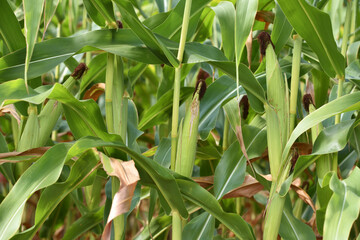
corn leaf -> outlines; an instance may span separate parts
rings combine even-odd
[[[321,66],[330,77],[335,77],[336,74],[340,77],[344,76],[345,64],[344,58],[338,50],[334,39],[329,15],[314,7],[309,4],[304,0],[279,0],[278,3],[289,21],[296,31],[309,45],[316,54],[319,59]]]
[[[11,239],[32,239],[35,234],[39,229],[52,212],[65,197],[75,189],[80,186],[80,184],[94,172],[98,166],[97,163],[99,163],[99,157],[91,150],[81,155],[81,157],[77,160],[72,168],[69,176],[65,182],[57,183],[52,185],[48,187],[42,192],[41,196],[37,205],[35,216],[35,224],[30,228],[16,235]]]
[[[358,201],[360,194],[360,189],[359,185],[360,177],[360,171],[358,167],[355,168],[348,178],[342,181],[337,178],[336,174],[333,174],[329,185],[331,189],[334,193],[331,198],[328,204],[325,215],[324,230],[324,239],[348,239],[350,232],[352,226],[354,222],[358,217],[360,208],[360,201]]]
[[[8,48],[10,52],[26,47],[25,37],[24,36],[21,30],[20,24],[19,23],[14,14],[7,1],[0,1],[0,33]]]
[[[242,217],[236,214],[224,212],[214,196],[194,182],[189,180],[177,179],[176,181],[179,186],[180,190],[184,197],[186,199],[201,207],[206,211],[219,220],[234,233],[238,238],[243,239],[255,239],[254,233],[249,225],[244,221]]]
[[[144,47],[142,42],[134,33],[131,29],[118,29],[117,31],[113,30],[97,30],[71,37],[63,38],[55,38],[35,44],[34,51],[30,64],[28,75],[29,79],[36,77],[51,70],[57,65],[63,62],[75,54],[100,49],[124,57],[140,62],[152,64],[164,63],[148,49]],[[12,80],[18,78],[22,78],[24,73],[25,49],[20,50],[0,58],[0,83],[8,80]],[[197,43],[188,43],[185,47],[184,62],[193,63],[208,61],[228,61],[220,50],[214,47]],[[178,44],[169,40],[166,41],[160,37],[166,46],[173,50],[177,50]]]
[[[299,136],[310,128],[316,125],[324,120],[337,114],[338,114],[354,110],[360,109],[360,104],[358,101],[360,94],[359,92],[355,92],[342,97],[341,97],[326,104],[321,107],[307,116],[301,121],[299,123],[292,133],[285,147],[283,152],[282,159],[285,161],[292,145]]]
[[[30,61],[32,57],[39,30],[40,22],[42,15],[44,3],[44,0],[23,0],[24,12],[25,12],[24,17],[25,19],[24,28],[26,40],[26,53],[25,64],[24,77],[26,86],[27,86],[28,72]]]
[[[213,216],[206,212],[205,212],[200,215],[194,218],[188,223],[186,225],[183,230],[182,237],[183,240],[192,239],[212,239],[214,234],[215,226],[215,219]]]
[[[65,144],[58,144],[49,150],[34,164],[29,167],[19,179],[4,200],[0,204],[0,240],[6,240],[13,236],[19,228],[23,211],[24,211],[25,204],[28,198],[36,191],[51,185],[55,183],[60,175],[66,156],[67,151],[70,146]]]
[[[257,11],[258,4],[258,0],[249,1],[247,0],[237,0],[236,4],[235,27],[235,49],[236,63],[239,64],[240,62],[241,57],[246,41],[249,35],[255,20],[255,16]]]
[[[233,61],[234,57],[235,49],[235,43],[234,28],[232,24],[228,24],[235,22],[235,10],[234,5],[230,2],[226,1],[222,1],[224,2],[221,2],[216,6],[212,8],[218,18],[221,30],[222,42],[223,50],[226,57],[231,61]]]

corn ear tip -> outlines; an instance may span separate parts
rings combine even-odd
[[[71,75],[73,78],[77,80],[81,78],[83,75],[88,69],[87,65],[84,63],[80,63],[75,69]]]
[[[309,112],[309,108],[310,104],[313,104],[313,100],[311,94],[307,93],[309,94],[305,94],[303,97],[303,106],[306,111]]]
[[[249,111],[249,107],[250,107],[247,95],[244,95],[241,99],[239,103],[239,108],[241,112],[241,117],[244,119],[246,119],[248,115]]]
[[[261,58],[266,55],[266,49],[269,44],[271,44],[275,51],[275,47],[272,41],[271,42],[271,37],[269,33],[265,31],[262,31],[257,37],[258,43],[259,41],[260,48]]]

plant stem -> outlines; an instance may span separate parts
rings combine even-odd
[[[170,11],[172,8],[172,0],[168,0],[168,4],[167,8],[168,6],[167,11]]]
[[[349,35],[351,23],[351,18],[352,12],[351,10],[352,2],[353,1],[349,0],[347,2],[346,12],[346,16],[345,20],[343,36],[341,52],[344,57],[346,57],[347,46],[349,38]]]
[[[108,53],[105,84],[105,104],[106,118],[106,122],[109,134],[110,133],[114,133],[113,108],[113,87],[114,67],[114,55],[110,53]]]
[[[356,17],[357,11],[358,1],[354,1],[352,5],[352,13],[351,20],[350,33],[352,33],[352,36],[350,36],[349,41],[350,44],[354,42],[355,41],[356,21]]]
[[[342,54],[345,58],[346,60],[347,43],[348,45],[349,34],[351,22],[351,0],[348,0],[346,11],[346,16],[345,20],[343,37],[342,44],[341,52]],[[341,97],[342,96],[344,80],[345,80],[344,76],[338,76],[339,81],[338,84],[337,98]],[[340,114],[337,114],[335,118],[335,124],[338,124],[340,121]]]
[[[185,5],[183,17],[182,27],[180,39],[179,48],[177,58],[180,63],[179,67],[175,68],[174,92],[173,98],[172,119],[171,144],[171,169],[174,170],[176,165],[176,158],[178,130],[179,112],[180,89],[181,71],[181,64],[183,57],[188,28],[190,16],[190,12],[192,3],[192,0],[186,0]],[[173,233],[172,235],[174,240],[181,239],[182,226],[182,222],[179,214],[173,211]]]
[[[175,240],[181,240],[182,238],[182,220],[178,212],[174,212],[173,210],[172,225],[172,239]]]
[[[295,123],[296,115],[296,110],[298,94],[299,83],[300,65],[301,55],[302,43],[302,39],[299,35],[295,35],[293,36],[294,42],[293,57],[292,62],[291,85],[290,108],[290,133],[293,131]]]
[[[187,0],[185,4],[182,27],[178,53],[177,58],[180,62],[180,66],[175,69],[174,90],[173,101],[172,116],[172,120],[171,143],[171,169],[173,170],[175,169],[176,153],[178,130],[179,107],[180,93],[181,68],[181,63],[183,58],[183,54],[186,40],[190,14],[192,0]]]

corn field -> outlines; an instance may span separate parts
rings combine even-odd
[[[171,239],[182,240],[262,239],[267,240],[360,239],[360,171],[359,167],[360,145],[360,8],[357,0],[88,0],[0,0],[0,240],[54,239],[119,240]]]

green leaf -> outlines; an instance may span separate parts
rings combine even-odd
[[[360,47],[360,41],[356,41],[358,42],[351,43],[348,48],[347,53],[348,63],[349,65],[354,61],[358,59],[358,54]]]
[[[153,53],[163,61],[170,64],[175,67],[179,67],[179,63],[173,53],[169,51],[165,45],[154,35],[155,34],[139,21],[131,3],[126,0],[113,0],[117,5],[125,22],[128,24],[135,33],[145,44]]]
[[[351,79],[359,86],[360,74],[360,63],[359,59],[358,59],[354,61],[346,68],[345,72],[346,74],[346,78]]]
[[[312,229],[307,225],[298,219],[293,215],[293,208],[291,204],[291,200],[288,196],[285,201],[279,232],[280,235],[283,239],[306,240],[316,239],[315,235]]]
[[[141,183],[149,185],[154,186],[154,182],[158,188],[165,198],[167,202],[173,210],[178,211],[182,217],[187,218],[188,214],[181,196],[180,193],[179,188],[176,183],[174,178],[171,174],[170,170],[163,167],[156,162],[130,149],[120,142],[110,142],[104,141],[98,138],[92,137],[86,137],[77,141],[72,147],[69,151],[68,158],[72,157],[77,155],[81,153],[85,150],[94,147],[106,147],[115,148],[120,150],[131,156],[135,162],[141,176]],[[144,171],[151,177],[151,181],[145,178],[142,174]]]
[[[194,218],[188,223],[185,226],[183,230],[182,237],[183,240],[194,239],[212,239],[214,234],[215,226],[215,219],[213,216],[206,212],[205,212],[200,215]]]
[[[212,8],[214,11],[219,21],[220,25],[222,40],[222,44],[225,55],[230,61],[233,61],[234,57],[235,49],[235,43],[234,28],[232,24],[228,24],[235,22],[235,10],[234,5],[230,2],[226,1],[222,1],[224,2],[221,2],[216,6]]]
[[[89,16],[93,22],[97,24],[97,25],[101,27],[105,27],[106,26],[106,22],[103,16],[96,8],[93,4],[91,0],[83,0],[83,3]]]
[[[164,215],[162,216],[156,217],[156,218],[152,220],[149,224],[145,226],[144,230],[138,235],[133,239],[135,240],[149,240],[152,238],[156,238],[166,231],[170,226],[171,224],[171,216]],[[150,235],[149,233],[151,233],[151,237]]]
[[[173,97],[173,90],[171,89],[158,100],[156,104],[153,105],[150,109],[146,110],[142,117],[138,126],[139,130],[144,130],[149,128],[153,126],[167,121],[171,110]],[[184,101],[192,92],[193,94],[194,89],[192,88],[187,87],[181,89],[180,98],[181,101]]]
[[[354,126],[354,119],[348,120],[335,125],[329,127],[321,131],[316,140],[313,147],[313,153],[310,155],[303,155],[299,157],[296,163],[294,170],[294,176],[295,178],[322,155],[325,154],[337,152],[343,149],[346,145],[350,137],[350,135]]]
[[[241,186],[242,182],[244,181],[246,168],[246,159],[241,150],[239,142],[235,141],[224,153],[215,171],[214,182],[214,193],[215,197],[219,200],[227,193],[237,187]],[[243,134],[245,147],[249,158],[254,158],[260,156],[266,147],[266,130],[264,129],[259,130],[257,128],[247,125],[243,127]]]
[[[82,182],[92,174],[96,169],[100,160],[99,158],[93,150],[85,152],[75,163],[71,169],[70,175],[65,182],[57,183],[52,185],[48,187],[43,191],[37,204],[35,215],[35,225],[12,238],[13,240],[20,239],[32,239],[36,233],[45,221],[60,202],[71,192],[82,184]]]
[[[45,0],[44,13],[44,25],[43,38],[44,38],[46,31],[56,11],[56,9],[58,5],[60,0]]]
[[[279,0],[278,3],[289,21],[296,31],[309,45],[318,57],[321,65],[324,70],[330,77],[335,77],[337,74],[340,78],[344,76],[345,63],[344,58],[338,50],[333,36],[330,19],[328,15],[315,7],[311,6],[304,0]]]
[[[325,104],[327,102],[328,96],[328,91],[329,87],[330,79],[327,74],[326,74],[322,71],[316,70],[318,69],[313,68],[311,72],[312,74],[314,87],[315,101],[316,107],[318,108]]]
[[[358,100],[360,97],[360,92],[356,92],[343,96],[324,105],[304,118],[296,127],[292,133],[284,149],[282,156],[283,161],[285,161],[289,153],[291,147],[297,138],[304,132],[326,119],[341,113],[359,109],[360,108],[360,104]]]
[[[236,96],[236,83],[232,79],[227,76],[222,76],[210,85],[207,89],[205,94],[200,103],[200,114],[199,125],[198,129],[200,136],[203,140],[207,139],[210,132],[215,127],[218,115],[222,105],[224,101],[225,101]],[[239,94],[244,94],[245,91],[240,85],[239,90]]]
[[[258,0],[249,1],[247,0],[237,0],[236,5],[235,28],[235,49],[236,63],[239,64],[240,62],[241,56],[247,39],[250,33],[252,27],[255,20],[255,16],[257,11],[258,4]]]
[[[104,207],[101,207],[100,209],[90,212],[84,215],[78,219],[73,223],[70,226],[66,231],[65,234],[62,239],[65,240],[70,240],[75,239],[81,235],[82,234],[90,230],[98,224],[101,224],[103,221],[104,211]]]
[[[181,179],[175,179],[180,188],[181,192],[186,199],[201,207],[212,215],[220,221],[233,232],[235,233],[235,235],[241,239],[255,239],[253,232],[249,224],[243,220],[243,218],[237,214],[224,212],[219,204],[215,198],[209,192],[193,181]]]
[[[0,205],[0,239],[6,240],[15,234],[19,227],[21,222],[21,219],[27,199],[36,191],[53,184],[59,178],[66,156],[69,145],[61,143],[61,144],[56,145],[50,149],[34,164],[29,167],[19,179],[6,197]]]
[[[271,39],[273,42],[275,46],[275,54],[279,54],[282,48],[284,47],[290,36],[293,28],[287,20],[286,17],[281,9],[278,4],[276,4],[275,11],[275,16],[274,25],[273,29],[271,33]]]
[[[160,164],[160,165],[166,167],[164,168],[168,168],[170,167],[171,159],[171,139],[169,138],[162,138],[159,143],[158,148],[154,156],[154,160]]]
[[[334,193],[331,198],[329,202],[328,206],[326,210],[324,226],[324,239],[348,239],[350,234],[351,228],[354,222],[359,216],[360,204],[359,198],[360,194],[360,187],[359,183],[360,179],[360,170],[357,166],[353,171],[347,179],[340,181],[334,173],[330,181],[330,188]]]
[[[182,26],[183,16],[185,5],[186,0],[180,0],[176,7],[172,10],[167,18],[160,25],[153,29],[153,32],[160,35],[178,42],[180,38],[180,35]],[[187,39],[189,40],[194,35],[192,34],[196,28],[199,17],[201,12],[204,8],[211,0],[197,0],[192,2],[189,23],[188,35]]]
[[[101,14],[105,20],[106,25],[111,27],[113,28],[117,28],[117,26],[115,22],[115,18],[114,14],[113,5],[111,1],[112,0],[90,0],[90,1],[95,8],[96,8],[97,12]]]
[[[154,55],[149,49],[144,47],[142,42],[134,33],[131,29],[118,29],[117,31],[113,30],[97,30],[71,37],[65,38],[56,38],[41,42],[35,45],[33,57],[32,57],[28,74],[29,79],[40,75],[47,72],[77,53],[87,52],[100,49],[124,57],[140,62],[152,64],[159,64],[163,63],[159,58]],[[24,77],[25,48],[20,50],[0,58],[0,82]],[[193,63],[208,61],[228,61],[220,50],[214,47],[197,43],[188,43],[185,47],[184,62]],[[177,50],[178,44],[169,40],[160,39],[165,42],[166,46],[173,50]]]
[[[40,23],[40,22],[42,15],[44,3],[44,0],[23,0],[24,14],[24,29],[26,40],[26,53],[25,64],[24,77],[26,86],[27,86],[28,72],[30,61],[32,58],[33,53],[35,44],[37,39]]]
[[[8,1],[0,1],[0,33],[10,52],[23,48],[26,46],[25,38],[21,30],[20,24],[19,23],[17,19],[9,5]]]
[[[339,151],[345,147],[347,143],[353,128],[353,124],[355,120],[356,119],[350,119],[352,120],[347,120],[335,125],[329,127],[323,130],[317,137],[313,147],[313,153],[320,154],[325,154]]]

